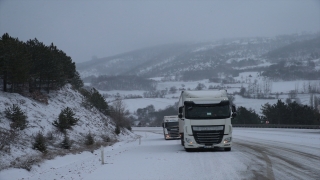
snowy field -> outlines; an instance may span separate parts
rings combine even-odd
[[[278,98],[285,102],[288,97],[288,93],[293,90],[298,90],[297,98],[299,98],[301,104],[310,105],[310,94],[302,92],[307,91],[309,85],[320,89],[320,81],[307,81],[297,80],[295,81],[290,81],[272,82],[271,87],[271,93],[275,94],[276,93],[280,94]],[[175,94],[168,94],[163,98],[147,98],[127,99],[122,100],[132,115],[138,108],[144,108],[152,104],[155,108],[155,110],[165,109],[167,106],[171,106],[178,102],[181,92],[179,89]],[[193,90],[197,87],[198,83],[202,83],[206,86],[205,90],[207,90],[209,86],[220,86],[220,83],[215,83],[211,82],[207,79],[199,81],[181,82],[177,81],[165,82],[158,81],[157,90],[162,90],[169,89],[174,86],[178,89],[183,88]],[[234,95],[235,99],[234,103],[238,106],[242,106],[248,109],[251,108],[257,113],[261,115],[261,106],[267,103],[272,104],[276,103],[278,99],[254,99],[244,98],[238,95]],[[259,77],[257,72],[245,72],[234,78],[239,81],[243,81],[246,79],[250,79],[251,82],[257,81],[257,82],[262,88],[263,81],[263,77]],[[122,96],[133,95],[138,95],[143,96],[144,91],[100,91],[101,94],[118,95]],[[237,83],[235,84],[224,84],[226,91],[231,94],[235,92],[239,92],[241,86],[247,88],[249,83]],[[108,103],[112,103],[115,99],[114,97],[109,97],[111,98],[107,98]],[[156,81],[162,78],[154,78]],[[320,94],[313,94],[319,97],[320,97]]]
[[[12,169],[0,171],[0,180],[49,180],[58,179],[97,180],[101,179],[120,180],[151,180],[168,179],[173,180],[186,179],[195,180],[193,179],[207,180],[218,179],[286,179],[290,180],[295,179],[320,179],[320,173],[319,169],[320,159],[320,130],[282,129],[265,129],[235,128],[233,133],[234,143],[231,151],[229,153],[219,149],[207,151],[185,152],[183,148],[180,144],[180,140],[164,140],[161,128],[149,127],[143,127],[139,128],[133,128],[133,132],[141,136],[141,140],[137,139],[129,139],[104,148],[104,164],[101,163],[101,150],[97,150],[92,153],[88,152],[84,152],[80,154],[65,156],[46,161],[38,166],[34,166],[30,172],[22,169]]]

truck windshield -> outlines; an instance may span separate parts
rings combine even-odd
[[[228,104],[200,104],[202,105],[196,104],[185,105],[185,118],[190,119],[218,119],[229,118],[230,116],[230,108]]]
[[[165,125],[165,127],[169,127],[178,126],[178,122],[166,122]]]

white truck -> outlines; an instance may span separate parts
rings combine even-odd
[[[212,148],[224,148],[225,151],[230,151],[232,146],[232,129],[231,118],[236,116],[236,110],[234,105],[231,105],[228,99],[226,90],[216,90],[214,91],[182,91],[180,97],[178,105],[179,110],[178,114],[179,120],[179,131],[181,138],[181,145],[184,146],[185,150],[189,151],[193,149]]]
[[[177,115],[174,115],[170,116],[164,116],[163,123],[162,123],[164,138],[165,140],[172,139],[179,139],[180,137],[178,123],[178,117]]]

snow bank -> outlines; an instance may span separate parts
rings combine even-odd
[[[0,130],[5,131],[10,130],[10,120],[6,119],[4,113],[5,109],[15,104],[19,105],[21,109],[27,116],[28,125],[26,129],[17,132],[17,136],[10,146],[0,151],[1,162],[0,163],[0,170],[12,166],[17,167],[19,163],[22,163],[29,158],[38,156],[41,157],[42,153],[32,148],[34,141],[34,137],[39,131],[45,136],[48,134],[52,134],[54,139],[48,144],[47,151],[62,151],[62,149],[57,148],[65,136],[58,131],[52,124],[53,121],[57,119],[62,109],[68,107],[72,109],[76,118],[79,118],[77,125],[73,126],[71,130],[67,130],[67,135],[73,143],[71,148],[81,148],[84,143],[85,137],[90,131],[96,142],[105,140],[107,136],[110,140],[119,141],[136,136],[129,131],[125,130],[119,136],[114,133],[115,126],[114,123],[110,117],[104,115],[94,108],[89,110],[81,106],[83,96],[78,92],[72,89],[70,85],[68,85],[57,91],[51,91],[48,95],[48,105],[36,101],[30,98],[19,95],[21,94],[0,92]]]

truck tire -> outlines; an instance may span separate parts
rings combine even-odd
[[[193,150],[190,148],[184,148],[186,152],[191,152]]]
[[[181,145],[184,146],[184,137],[182,133],[181,136]]]
[[[224,148],[224,151],[231,151],[231,147],[229,148]]]

